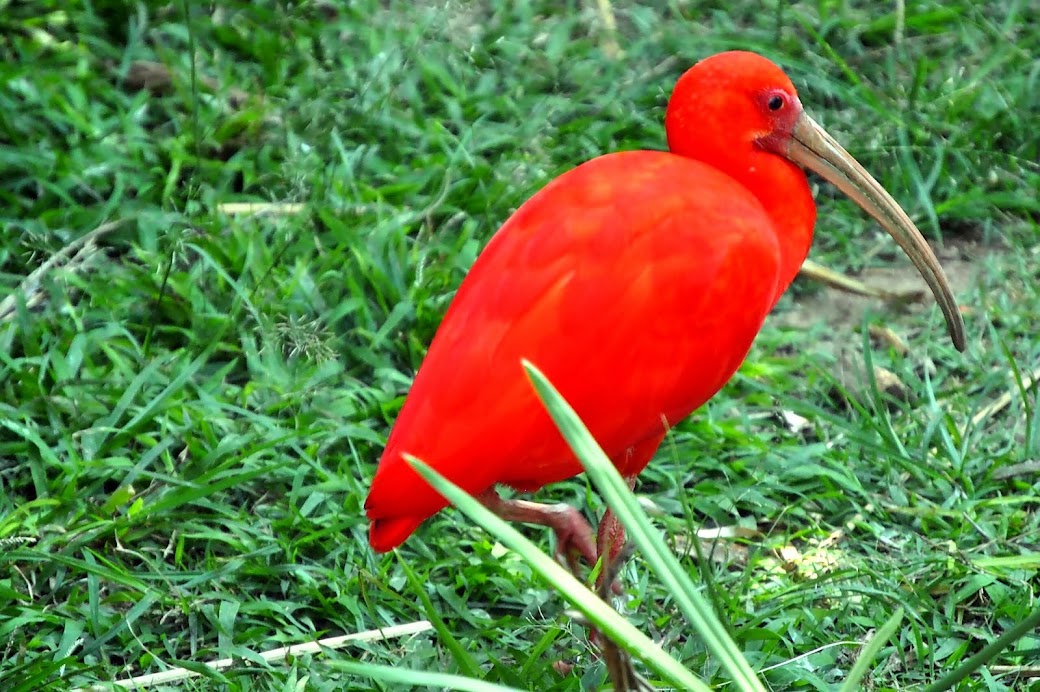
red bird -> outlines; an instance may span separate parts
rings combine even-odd
[[[418,457],[505,518],[548,525],[558,533],[558,551],[576,550],[592,563],[603,550],[594,545],[590,526],[574,508],[498,498],[496,483],[528,492],[583,471],[540,403],[521,366],[522,358],[538,366],[573,407],[622,474],[632,482],[653,456],[668,430],[712,397],[737,371],[768,314],[798,272],[811,245],[816,209],[802,166],[812,169],[852,198],[893,236],[928,282],[945,315],[954,344],[964,350],[963,322],[943,271],[913,223],[881,186],[804,112],[792,82],[773,62],[750,52],[726,52],[702,60],[680,77],[669,103],[665,122],[669,151],[630,151],[599,156],[556,178],[521,206],[493,237],[463,281],[433,341],[387,442],[366,502],[372,548],[380,552],[395,548],[447,502],[406,463],[403,453]]]

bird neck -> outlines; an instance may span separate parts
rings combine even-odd
[[[816,215],[816,210],[811,190],[804,172],[799,166],[780,156],[757,148],[742,160],[743,165],[731,167],[727,172],[757,197],[772,220],[777,237],[781,260],[780,269],[774,304],[788,287],[799,271],[811,246]]]

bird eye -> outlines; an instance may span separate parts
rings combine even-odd
[[[772,111],[777,111],[781,109],[784,105],[784,101],[783,97],[778,95],[774,95],[769,99],[767,103],[767,107]]]

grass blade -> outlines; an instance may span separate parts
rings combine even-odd
[[[501,685],[459,675],[442,673],[410,670],[393,666],[343,661],[329,661],[329,668],[337,669],[349,674],[396,684],[419,686],[426,688],[443,688],[468,692],[524,692],[516,688]]]
[[[437,611],[428,595],[422,587],[422,583],[404,559],[400,560],[400,564],[413,590],[419,596],[424,612],[436,631],[439,639],[447,648],[457,664],[467,676],[474,678],[481,675],[481,669],[472,656],[451,632]]]
[[[841,688],[839,692],[853,692],[857,689],[861,689],[859,683],[868,671],[881,649],[891,638],[902,622],[904,615],[904,611],[901,606],[896,611],[874,635],[862,649],[856,662]]]
[[[697,588],[640,506],[624,480],[600,448],[575,412],[535,366],[525,360],[524,366],[536,390],[556,424],[605,500],[618,516],[630,537],[642,551],[644,558],[661,580],[690,623],[701,636],[711,653],[716,656],[739,689],[765,692],[765,688],[705,598],[700,595]]]
[[[925,692],[939,692],[952,688],[973,672],[990,661],[998,654],[1020,638],[1035,629],[1040,623],[1040,609],[1037,609],[1023,620],[996,639],[953,671],[925,689]]]
[[[568,601],[584,614],[591,624],[633,656],[638,658],[670,683],[682,689],[708,692],[709,688],[649,638],[623,618],[575,577],[506,522],[484,507],[481,503],[418,459],[405,455],[408,461],[425,480],[468,517],[518,554]]]

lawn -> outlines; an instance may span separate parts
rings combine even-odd
[[[1040,17],[1035,2],[751,2],[402,2],[18,2],[0,1],[0,681],[3,690],[71,689],[187,666],[206,675],[164,689],[398,689],[360,673],[352,662],[472,676],[527,690],[582,690],[607,685],[606,672],[565,602],[518,557],[454,509],[440,513],[389,556],[370,551],[362,505],[381,447],[453,292],[489,236],[526,197],[575,164],[611,150],[664,147],[663,110],[675,79],[698,58],[733,47],[760,51],[785,66],[808,110],[904,205],[951,270],[968,327],[968,352],[954,351],[936,307],[914,297],[911,266],[873,222],[821,180],[814,261],[899,295],[889,300],[855,298],[802,276],[778,306],[737,377],[709,404],[673,431],[635,490],[770,689],[834,689],[849,674],[864,642],[901,607],[906,616],[869,667],[865,689],[915,689],[941,678],[1037,610],[1040,587],[1040,341]],[[638,553],[623,571],[625,594],[617,603],[628,620],[712,686],[729,680]],[[997,654],[955,689],[1021,690],[1040,674],[1040,635],[1031,632]],[[264,650],[420,621],[411,634],[263,662]],[[604,505],[583,476],[540,491],[537,500],[568,502],[598,516]],[[699,543],[695,532],[734,525],[741,538]],[[549,552],[549,533],[530,527],[524,533]],[[220,672],[200,665],[231,656],[238,662]]]

